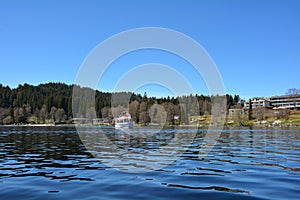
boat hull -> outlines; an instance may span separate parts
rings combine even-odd
[[[133,123],[131,122],[127,122],[129,123],[116,123],[115,126],[116,129],[126,129],[133,128]]]

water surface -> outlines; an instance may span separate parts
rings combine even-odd
[[[199,153],[205,134],[205,130],[199,130],[192,144],[188,147],[165,148],[176,134],[180,134],[184,141],[184,135],[189,133],[188,129],[177,130],[171,129],[164,129],[160,133],[148,135],[141,132],[139,136],[128,135],[110,128],[105,129],[106,135],[112,143],[122,149],[131,153],[113,168],[109,167],[103,160],[95,158],[82,143],[74,127],[0,127],[0,198],[5,200],[14,199],[202,199],[299,199],[300,195],[300,130],[292,130],[267,129],[259,130],[224,130],[213,150],[205,157],[199,157]],[[181,152],[179,148],[186,150],[184,154],[176,155],[178,159],[159,170],[135,173],[127,169],[135,162],[130,156],[139,154],[141,161],[146,158],[142,152],[150,152],[160,148],[176,153]],[[106,152],[102,150],[103,156],[118,158],[118,152]],[[105,147],[98,144],[95,148],[104,149]],[[97,145],[97,141],[91,144]]]

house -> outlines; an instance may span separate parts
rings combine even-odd
[[[228,111],[228,115],[231,117],[240,116],[242,113],[242,109],[240,108],[230,108]]]
[[[252,108],[269,107],[271,106],[270,101],[268,98],[265,98],[255,97],[251,99],[250,98],[251,102]],[[246,101],[248,102],[245,102],[244,107],[244,109],[249,109],[250,105],[250,101]]]

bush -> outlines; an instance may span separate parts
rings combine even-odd
[[[12,124],[13,122],[13,118],[10,116],[8,116],[3,119],[3,124],[8,125],[8,124]]]

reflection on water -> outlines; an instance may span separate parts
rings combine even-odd
[[[88,127],[80,127],[80,137],[88,151],[91,153],[103,163],[108,166],[129,172],[142,173],[140,172],[160,170],[170,165],[180,157],[189,147],[195,137],[197,132],[193,132],[189,129],[167,129],[159,130],[151,128],[137,128],[123,131],[111,129],[105,129],[103,133],[100,129]]]
[[[234,198],[243,199],[298,199],[300,195],[300,130],[273,130],[269,129],[261,130],[224,130],[213,150],[204,158],[198,156],[206,131],[200,129],[193,139],[193,143],[187,146],[185,140],[190,139],[189,129],[165,129],[157,133],[151,129],[143,130],[136,130],[131,134],[109,128],[104,129],[106,138],[122,152],[111,149],[102,142],[97,141],[100,137],[96,136],[97,131],[87,132],[86,137],[79,137],[74,127],[0,127],[0,182],[1,186],[0,195],[1,199],[143,199],[151,199],[155,198],[164,199]],[[159,164],[164,167],[154,171],[135,173],[127,170],[133,167],[152,170],[150,163]],[[89,152],[80,139],[86,139],[94,152]],[[170,152],[179,157],[169,164]],[[175,139],[181,142],[180,146],[168,145]],[[118,160],[111,169],[111,160]],[[98,159],[94,158],[93,154],[99,155]],[[159,151],[160,155],[152,154]]]

